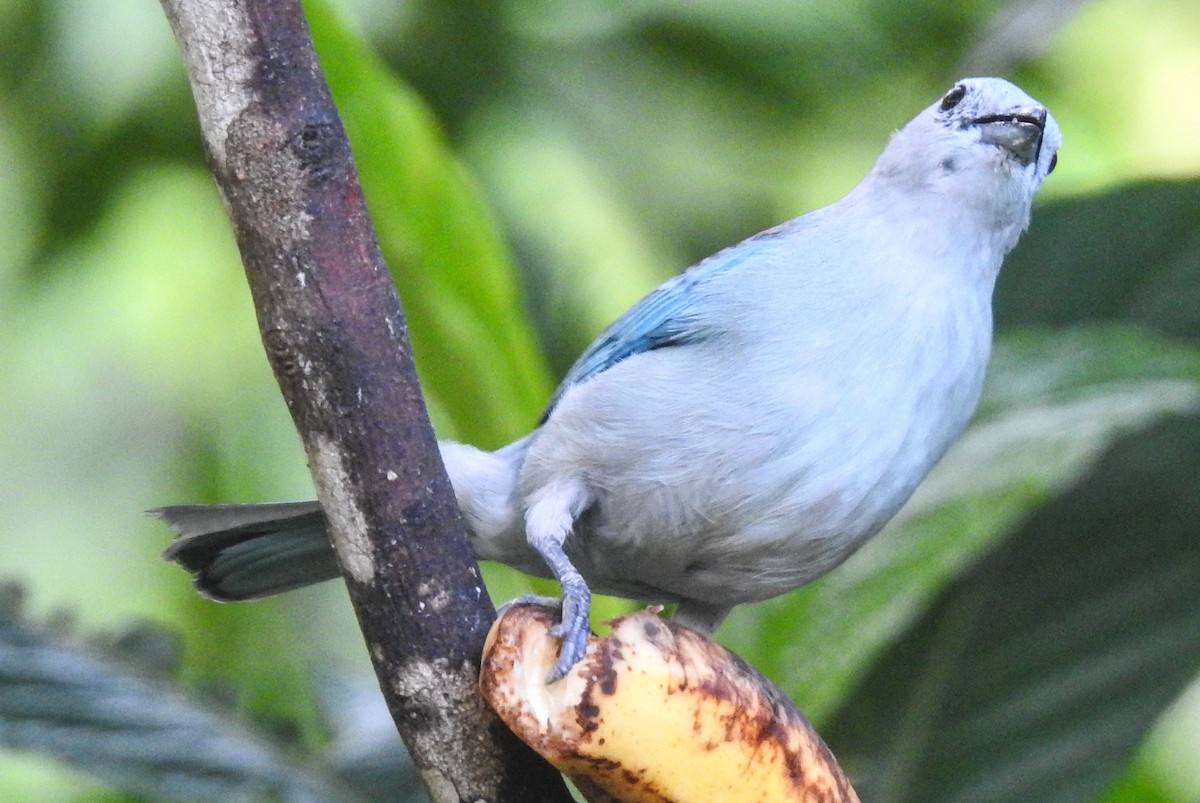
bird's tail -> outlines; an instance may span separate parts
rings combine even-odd
[[[339,567],[327,534],[327,518],[317,501],[301,502],[219,505],[174,505],[149,511],[172,527],[179,537],[162,553],[165,559],[176,562],[191,573],[197,590],[213,599],[225,601],[256,599],[339,577]],[[521,539],[521,524],[516,497],[516,483],[528,440],[522,439],[493,453],[455,442],[441,442],[441,453],[478,556],[488,558],[498,557],[498,545],[511,536]]]
[[[227,505],[183,505],[162,507],[149,511],[170,525],[179,536],[163,553],[164,558],[177,563],[192,573],[195,586],[204,596],[223,601],[254,599],[290,590],[339,576],[338,564],[326,532],[327,520],[317,501],[303,502]]]

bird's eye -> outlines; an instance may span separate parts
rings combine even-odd
[[[1053,172],[1056,167],[1058,159],[1056,152],[1052,157],[1047,171],[1047,175]]]
[[[960,103],[965,96],[967,91],[966,86],[962,84],[958,84],[947,93],[943,98],[940,104],[940,111],[949,111]]]

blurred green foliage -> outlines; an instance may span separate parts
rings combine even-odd
[[[1200,173],[1200,7],[1189,0],[905,3],[871,0],[834,4],[649,0],[637,3],[347,0],[309,6],[324,63],[350,133],[376,223],[410,318],[419,368],[440,434],[497,446],[531,425],[555,378],[604,324],[670,273],[755,231],[840,196],[867,170],[889,133],[963,73],[1008,75],[1051,107],[1066,133],[1062,157],[1029,233],[1002,276],[996,305],[1002,343],[981,421],[898,525],[839,572],[800,593],[737,613],[721,636],[836,730],[862,767],[915,767],[915,757],[942,755],[934,739],[869,746],[854,733],[938,721],[939,708],[910,704],[920,722],[876,705],[900,688],[924,649],[946,649],[933,635],[971,578],[1033,525],[1034,509],[1100,480],[1089,473],[1118,437],[1169,411],[1193,411],[1194,345],[1200,334],[1200,207],[1195,179]],[[185,679],[203,684],[231,678],[244,709],[298,722],[303,745],[322,745],[326,722],[307,693],[315,667],[363,678],[370,672],[342,591],[333,584],[251,606],[216,606],[195,597],[180,574],[157,559],[168,535],[139,511],[165,502],[299,498],[311,494],[302,454],[262,353],[232,237],[204,166],[188,91],[166,22],[154,2],[0,0],[0,432],[0,575],[27,583],[35,612],[63,611],[83,628],[112,628],[139,618],[167,624],[182,635]],[[1200,706],[1193,691],[1145,740],[1127,774],[1103,793],[1105,802],[1200,800]],[[118,799],[77,774],[38,757],[0,753],[0,799]],[[1132,456],[1113,472],[1160,485],[1154,470],[1194,477],[1200,462],[1186,454],[1141,475]],[[529,588],[523,577],[489,566],[489,589],[501,600]],[[1065,540],[1055,570],[1070,572],[1072,550],[1087,550],[1092,529]],[[1179,657],[1166,699],[1197,669]],[[1191,622],[1183,601],[1160,620]],[[1149,329],[1072,326],[1116,320]],[[351,17],[365,41],[339,27],[337,17]],[[1165,699],[1134,718],[1153,721]]]

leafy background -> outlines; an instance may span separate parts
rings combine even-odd
[[[746,234],[839,197],[865,172],[890,132],[964,73],[1008,75],[1052,108],[1066,135],[1061,161],[997,290],[998,348],[978,421],[891,528],[836,573],[788,597],[736,612],[719,636],[782,685],[818,723],[867,800],[1200,801],[1200,180],[1200,7],[1188,0],[904,3],[875,0],[831,4],[649,0],[634,3],[333,0],[308,4],[320,51],[351,135],[374,216],[409,315],[420,369],[439,433],[494,447],[527,429],[556,378],[602,326],[664,277]],[[157,559],[168,535],[139,511],[165,502],[301,498],[311,493],[302,454],[262,355],[235,249],[203,162],[183,72],[162,12],[150,1],[0,0],[0,471],[0,577],[21,583],[0,592],[0,800],[63,801],[306,795],[314,799],[399,799],[409,787],[380,710],[344,594],[335,584],[252,605],[216,606],[196,598],[178,572]],[[528,590],[528,581],[498,566],[486,570],[497,600]]]

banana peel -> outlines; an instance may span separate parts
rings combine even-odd
[[[546,631],[557,622],[558,612],[536,605],[516,604],[506,610],[492,627],[486,642],[479,686],[485,698],[509,728],[570,779],[591,803],[858,803],[858,797],[825,744],[789,698],[750,665],[713,642],[680,625],[661,619],[653,608],[614,620],[609,637],[590,637],[586,655],[564,678],[548,685],[545,681],[556,659],[560,642]]]

